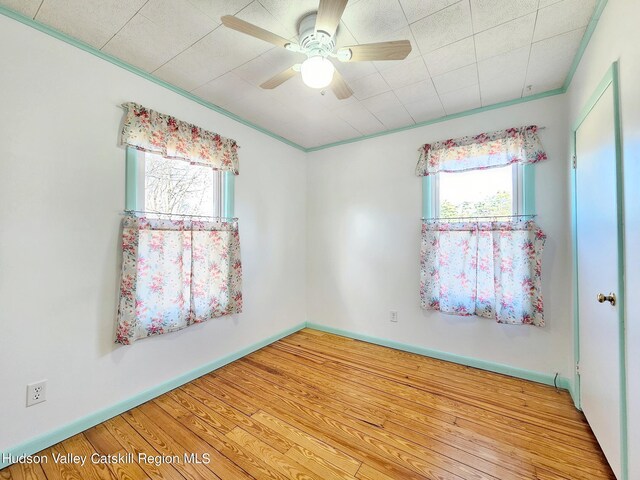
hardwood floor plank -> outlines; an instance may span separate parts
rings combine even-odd
[[[267,465],[259,459],[249,454],[224,434],[211,427],[204,421],[197,417],[193,416],[191,418],[182,416],[181,421],[184,426],[204,440],[214,449],[233,461],[237,465],[254,478],[260,479],[267,478],[275,480],[285,478],[277,472],[271,471]],[[184,409],[184,407],[176,402],[172,399],[167,399],[167,402],[174,402],[173,408]],[[237,477],[224,477],[232,479]]]
[[[563,476],[556,473],[545,470],[541,468],[536,468],[536,480],[571,480],[571,477]]]
[[[464,449],[460,448],[460,444],[456,442],[451,442],[447,443],[434,440],[432,436],[418,432],[412,430],[389,422],[385,427],[385,431],[392,434],[419,445],[429,445],[430,448],[439,455],[443,455],[469,466],[489,476],[500,479],[509,478],[524,480],[532,478],[532,470],[522,469],[517,466],[512,464],[504,466],[496,462],[492,462],[474,454]]]
[[[346,343],[331,341],[325,337],[321,339],[314,337],[295,337],[301,339],[295,344],[300,344],[304,341],[329,346],[332,352],[338,352],[364,366],[374,366],[377,373],[385,371],[408,378],[410,376],[417,380],[433,382],[446,388],[468,388],[469,382],[473,382],[475,386],[474,391],[483,393],[489,398],[496,395],[500,398],[513,398],[526,404],[551,413],[578,419],[582,421],[582,414],[574,409],[566,409],[565,405],[570,405],[572,401],[567,392],[556,391],[549,388],[544,392],[544,396],[525,394],[521,385],[514,385],[513,389],[505,386],[502,376],[497,380],[490,378],[496,374],[477,376],[470,378],[469,373],[462,376],[451,374],[440,367],[431,368],[429,362],[409,362],[406,358],[400,359],[389,357],[388,352],[394,350],[386,349],[381,353],[374,350],[369,350],[364,342],[354,341]],[[285,345],[292,345],[284,338],[281,343]],[[483,382],[477,382],[478,378],[482,378]]]
[[[83,465],[76,464],[74,465],[83,478],[89,480],[116,480],[115,476],[107,465],[92,461],[92,455],[95,451],[93,447],[82,433],[80,433],[68,439],[64,442],[64,447],[67,452],[76,455],[84,456],[85,462]]]
[[[539,436],[538,438],[536,435],[536,441],[534,442],[529,442],[530,444],[535,446],[538,441]],[[561,449],[562,448],[564,444],[559,444],[556,443],[556,449],[557,447],[558,449],[558,444]],[[590,472],[593,474],[597,475],[597,472]],[[282,363],[281,361],[280,363]],[[551,451],[553,451],[552,449]],[[608,468],[607,466],[606,468]],[[508,439],[507,440],[508,442]],[[545,450],[546,452],[546,449]]]
[[[428,417],[418,415],[411,410],[407,413],[401,410],[400,414],[394,416],[395,421],[402,425],[411,425],[412,429],[420,431],[436,440],[446,443],[483,458],[487,456],[488,460],[498,464],[509,463],[515,468],[519,470],[523,468],[524,462],[510,456],[501,454],[501,448],[485,448],[477,442],[467,441],[461,438],[461,432],[455,432],[444,421],[440,424],[425,422]],[[376,400],[361,391],[353,391],[353,397],[349,397],[344,401],[351,402],[365,401],[373,404]],[[384,402],[383,408],[390,411],[395,408],[404,408],[397,405],[398,398],[393,401]],[[339,395],[331,391],[326,393],[326,398],[330,398],[333,403]],[[269,373],[263,372],[262,377],[276,383],[283,383],[278,379],[269,378]],[[452,416],[450,424],[452,428],[456,417]],[[396,424],[384,423],[385,429]],[[531,465],[526,472],[534,472]],[[247,371],[244,375],[254,375]]]
[[[218,452],[212,452],[206,441],[189,429],[184,429],[183,424],[170,413],[176,411],[162,408],[162,405],[167,405],[166,401],[161,404],[158,400],[141,406],[141,410],[143,414],[162,425],[162,430],[174,440],[184,447],[186,454],[198,454],[206,466],[214,475],[208,474],[210,478],[250,478],[245,472],[230,460]],[[200,464],[196,463],[194,465],[199,470]],[[189,420],[189,417],[180,417],[184,420]]]
[[[331,464],[321,457],[312,451],[305,448],[299,445],[294,445],[286,454],[286,455],[317,475],[324,480],[355,480],[355,477]]]
[[[422,415],[416,412],[417,405],[410,402],[405,403],[409,406],[405,411],[401,411],[402,414],[406,414],[412,422],[423,422],[428,424],[431,429],[434,420],[430,416],[437,417],[452,425],[456,417],[448,414],[443,417],[436,411],[430,411],[428,416]],[[544,432],[536,433],[537,443],[541,447],[545,447],[559,448],[567,451],[568,454],[576,453],[584,462],[585,454],[577,449],[574,453],[574,447],[567,442],[577,442],[577,440],[565,437],[558,447],[558,442],[548,442],[539,439],[544,439]],[[388,415],[392,415],[399,410],[398,404],[403,403],[404,405],[405,401],[396,397],[389,396],[385,406],[388,412]],[[351,386],[348,390],[353,390],[356,396],[366,396],[366,390],[362,385],[356,384]],[[595,459],[594,461],[598,464],[602,463],[603,457],[598,454],[594,454]],[[387,394],[378,390],[378,399],[383,398]],[[335,391],[334,393],[323,395],[327,398],[336,398]],[[279,368],[285,368],[283,362],[278,361]],[[496,428],[505,429],[502,425],[492,426],[492,429]],[[319,374],[314,375],[314,381],[318,382]],[[511,445],[512,441],[510,436],[507,445]],[[259,364],[254,363],[255,368],[259,370]],[[368,398],[367,401],[374,402],[378,401]],[[511,425],[505,430],[512,431]],[[473,414],[467,418],[476,418]],[[246,359],[247,362],[251,362],[251,359]],[[425,407],[421,406],[418,408],[422,409]],[[457,412],[463,416],[462,412]],[[399,421],[403,424],[403,419]],[[518,430],[523,428],[519,426]],[[298,365],[297,369],[301,369]]]
[[[134,456],[134,463],[118,463],[112,464],[113,469],[117,476],[135,478],[161,478],[169,480],[184,480],[185,477],[171,465],[163,464],[157,465],[145,462],[137,463],[140,454],[151,455],[160,455],[159,451],[153,448],[151,444],[120,416],[111,419],[103,424],[112,435],[122,446],[124,452],[129,453]]]
[[[215,479],[232,480],[355,480],[616,480],[582,413],[575,409],[569,395],[551,387],[310,329],[305,329],[270,345],[39,453],[47,456],[47,464],[16,464],[0,471],[0,480],[117,480],[160,479],[177,480]],[[54,462],[54,455],[71,454],[89,458],[93,455],[133,460],[98,464]],[[184,453],[198,455],[199,463],[185,461]],[[180,461],[166,461],[176,454]]]
[[[478,369],[464,365],[451,363],[433,358],[429,358],[413,353],[384,347],[345,337],[328,334],[316,340],[333,348],[337,344],[371,356],[378,359],[385,359],[386,362],[434,375],[444,379],[459,379],[474,383],[481,379],[483,384],[496,386],[496,388],[513,390],[519,392],[527,392],[531,395],[545,400],[550,398],[550,394],[555,394],[565,401],[567,405],[572,405],[572,401],[567,391],[556,391],[553,387],[517,378]],[[311,331],[307,329],[297,333],[295,337],[288,337],[281,341],[294,340],[301,338],[309,338],[307,334]]]
[[[483,476],[474,466],[464,462],[451,462],[447,454],[438,456],[439,461],[435,462],[433,453],[454,453],[460,456],[461,452],[454,448],[449,447],[438,442],[431,442],[425,447],[416,444],[401,437],[387,434],[385,430],[376,425],[371,426],[379,428],[368,428],[356,419],[338,416],[328,408],[318,408],[320,404],[309,404],[309,408],[323,415],[334,418],[342,423],[343,427],[347,425],[360,432],[361,435],[369,435],[373,441],[384,442],[386,450],[396,449],[394,453],[398,458],[402,458],[410,464],[416,465],[422,461],[427,462],[420,467],[424,471],[434,467],[438,469],[442,469],[458,475],[462,478],[483,478]],[[408,455],[412,455],[414,459],[410,460]],[[299,403],[302,399],[297,399]]]
[[[533,472],[533,467],[520,460],[509,455],[504,455],[501,453],[502,449],[500,445],[495,448],[484,448],[480,443],[465,441],[460,438],[462,434],[453,430],[453,422],[456,418],[452,417],[451,426],[451,430],[446,423],[444,427],[438,426],[434,428],[435,424],[420,424],[417,420],[417,416],[411,417],[402,417],[401,423],[411,425],[412,428],[443,442],[467,452],[480,457],[475,466],[483,460],[483,455],[488,457],[488,460],[497,464],[508,463],[518,472],[524,471],[526,473],[525,478],[532,478]],[[335,394],[327,395],[327,398],[335,398]],[[354,392],[355,396],[362,395],[362,392]],[[390,403],[386,405],[390,407],[394,404]],[[442,429],[442,432],[437,431],[437,428]],[[385,429],[388,429],[386,422]],[[495,470],[495,466],[490,468]]]
[[[465,465],[450,461],[445,457],[435,457],[419,446],[415,446],[389,435],[369,424],[352,419],[331,408],[326,408],[317,402],[304,398],[296,398],[294,394],[288,394],[282,390],[278,392],[270,392],[264,386],[253,384],[245,379],[235,380],[242,384],[247,391],[258,390],[262,391],[261,401],[265,403],[262,408],[267,408],[269,404],[284,404],[315,419],[323,422],[332,428],[342,432],[351,437],[351,441],[358,441],[369,447],[373,447],[377,454],[394,461],[418,473],[437,478],[483,478],[474,469]]]
[[[278,394],[296,401],[307,399],[316,403],[323,404],[323,398],[306,393],[302,390],[290,387],[285,380],[277,383],[267,382],[262,378],[254,376],[249,371],[243,371],[240,382],[246,387],[246,382],[255,383],[262,386],[267,385],[272,389],[276,389]],[[362,408],[337,401],[331,401],[329,407],[345,415],[364,422],[371,425],[376,425],[380,426],[384,423],[386,416],[374,410],[367,408]],[[217,378],[226,385],[230,386],[229,379],[231,375],[235,375],[232,370],[218,374]]]
[[[356,473],[362,463],[333,447],[279,419],[271,415],[264,411],[259,410],[252,418],[268,426],[286,438],[293,442],[292,449],[296,446],[305,448],[312,452],[334,466],[352,475]]]
[[[266,411],[299,429],[303,430],[316,437],[326,439],[338,448],[354,458],[371,462],[383,470],[390,470],[398,479],[415,479],[430,478],[412,471],[394,462],[380,457],[370,451],[370,445],[342,432],[338,429],[320,422],[314,417],[294,409],[290,409],[288,405],[282,406],[280,402],[275,405],[258,398],[253,399]],[[354,442],[359,444],[359,447],[354,446]]]
[[[185,389],[193,399],[212,409],[217,409],[235,420],[234,426],[229,431],[238,426],[242,426],[244,429],[258,437],[282,453],[286,452],[292,446],[289,441],[248,416],[236,411],[232,406],[223,402],[218,398],[209,393],[209,391],[219,394],[220,390],[210,383],[205,381],[202,388],[197,388]]]
[[[22,463],[14,464],[9,467],[2,470],[0,472],[8,472],[7,478],[15,480],[33,480],[46,479],[45,473],[40,465],[36,463],[32,464]]]
[[[197,388],[197,384],[193,383],[181,388],[177,389],[159,398],[171,398],[185,407],[188,412],[186,415],[194,414],[204,420],[223,434],[235,428],[237,420],[236,415],[230,415],[231,409],[224,409],[221,411],[215,410],[197,400],[194,396],[189,394],[189,388]]]
[[[558,447],[558,445],[556,442],[556,448],[560,448],[564,448],[565,444],[563,443]],[[547,452],[547,450],[552,451],[554,450],[552,449],[543,449],[543,452],[544,454],[549,454],[544,452]],[[601,462],[601,460],[602,459],[598,458],[598,461]],[[538,442],[538,440],[535,441],[537,442],[533,442],[537,444]],[[506,440],[509,441],[509,439]],[[530,442],[529,442],[530,444],[532,443]],[[536,438],[538,438],[537,436]]]
[[[556,456],[555,450],[568,450],[570,454],[572,450],[571,444],[559,443],[550,443],[537,448],[537,444],[541,440],[537,437],[529,437],[524,441],[528,442],[524,449],[533,447],[536,452],[541,455],[543,464],[547,464],[554,461]],[[596,477],[600,474],[598,470],[592,470],[581,464],[585,463],[585,458],[580,456],[580,465],[576,466],[577,469],[586,469],[585,473],[575,472],[576,478],[584,478],[585,474],[587,479],[589,475],[595,475]],[[509,446],[509,442],[513,442],[513,431],[511,431],[507,434],[505,434],[505,444]],[[600,457],[595,460],[595,465],[599,465],[603,462]],[[282,368],[284,364],[281,360],[277,362],[278,368]],[[574,470],[574,467],[570,465],[564,465],[566,469]],[[493,432],[494,428],[492,426],[491,431]],[[260,355],[267,355],[265,353]],[[566,439],[570,441],[572,439]],[[508,448],[512,450],[510,446]],[[546,458],[550,456],[552,458]]]
[[[241,399],[226,395],[225,392],[216,392],[216,396],[221,400],[231,406],[236,410],[247,416],[250,416],[256,412],[255,407]],[[201,388],[206,388],[206,383],[209,376],[215,375],[215,372],[208,375],[206,375],[194,381],[193,384]],[[223,371],[228,366],[226,366],[216,371]]]
[[[503,406],[506,402],[511,407],[519,407],[524,408],[530,406],[527,422],[539,418],[544,421],[552,417],[555,424],[565,425],[581,431],[590,431],[584,428],[582,417],[568,409],[559,409],[558,405],[547,402],[540,402],[533,398],[527,398],[522,393],[503,390],[488,389],[481,383],[476,381],[472,391],[459,385],[452,382],[445,383],[434,381],[436,377],[422,378],[417,373],[401,372],[395,372],[388,368],[388,364],[378,359],[360,357],[357,352],[349,353],[333,348],[330,353],[326,354],[328,359],[354,369],[378,376],[386,381],[391,381],[457,400],[463,400],[472,405],[490,409],[499,413],[505,413]],[[319,352],[321,348],[317,341],[313,342],[303,340],[292,343],[284,340],[277,343],[290,346],[298,346],[298,352],[302,349]],[[559,411],[563,411],[565,415],[555,415]],[[506,413],[515,415],[511,408]],[[514,418],[523,418],[516,413]],[[282,349],[283,345],[274,345]]]
[[[107,429],[103,424],[99,424],[83,432],[84,435],[91,444],[95,450],[97,452],[103,455],[109,455],[114,454],[122,449],[122,447],[119,443]]]
[[[73,464],[65,461],[57,461],[54,459],[66,457],[67,452],[65,451],[63,443],[59,443],[40,453],[47,456],[49,460],[41,464],[43,470],[48,480],[83,480],[82,476],[78,471]]]
[[[367,388],[373,388],[381,392],[394,395],[410,402],[414,402],[450,415],[463,416],[472,419],[481,418],[483,422],[491,423],[497,427],[504,428],[511,430],[515,428],[530,431],[535,439],[550,439],[554,444],[558,442],[571,445],[585,445],[587,451],[592,451],[597,444],[586,423],[580,426],[580,430],[576,431],[570,426],[564,426],[542,420],[535,416],[527,417],[529,409],[511,410],[501,407],[477,405],[473,402],[467,402],[466,397],[456,398],[414,388],[413,386],[394,382],[379,376],[360,371],[355,371],[351,368],[336,363],[329,362],[322,368],[330,378],[337,378]],[[287,369],[291,372],[290,364],[298,365],[303,360],[279,349],[275,344],[274,349],[267,351],[258,351],[247,359],[254,358],[276,369]],[[315,371],[307,367],[300,367],[308,372]]]
[[[127,422],[146,439],[163,455],[182,457],[186,454],[194,453],[201,455],[209,450],[190,432],[180,428],[172,428],[176,420],[168,416],[158,407],[150,401],[122,415]],[[195,479],[202,478],[218,479],[219,477],[205,465],[178,461],[174,463],[175,467],[179,467],[182,474]]]
[[[317,477],[312,472],[288,457],[279,452],[241,428],[238,427],[225,435],[262,460],[266,463],[273,469],[281,473],[286,477],[293,480],[313,480]]]
[[[300,331],[301,332],[297,332],[300,333],[304,332],[305,334],[312,335],[320,337],[322,337],[326,335],[326,333],[321,331],[307,328],[305,328]]]
[[[363,480],[394,480],[393,478],[373,468],[366,464],[363,464],[359,470],[356,475],[357,478]]]
[[[386,435],[382,429],[375,433],[376,440],[386,442],[391,445],[406,453],[413,453],[416,457],[427,461],[431,456],[409,442],[404,442]],[[315,401],[309,401],[305,398],[287,394],[281,390],[276,390],[272,393],[277,394],[284,395],[290,400],[299,404],[303,404],[316,412],[327,415],[327,417],[334,415],[338,415],[343,412],[332,412],[333,406],[324,407]],[[339,417],[344,425],[348,425],[356,429],[362,430],[362,424],[356,422],[360,419],[355,418],[351,419],[347,417]],[[270,390],[276,388],[276,385],[269,385],[266,383],[259,383],[261,379],[255,379],[256,386],[259,386],[261,391],[265,392]],[[457,472],[467,478],[476,478],[478,472]],[[448,468],[455,471],[459,469],[449,464]],[[442,463],[447,464],[449,459],[442,457]],[[369,433],[375,432],[373,429],[369,429]]]

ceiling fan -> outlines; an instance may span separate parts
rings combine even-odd
[[[407,40],[392,41],[341,47],[336,52],[335,34],[348,0],[320,0],[317,13],[312,13],[304,17],[299,24],[299,38],[297,44],[271,32],[233,16],[222,16],[221,21],[227,27],[284,48],[291,51],[307,55],[307,59],[300,64],[296,64],[259,85],[264,89],[274,89],[300,72],[304,83],[311,88],[321,89],[330,85],[337,98],[342,100],[351,96],[353,92],[328,58],[335,58],[342,62],[398,60],[405,59],[411,51],[411,43]]]

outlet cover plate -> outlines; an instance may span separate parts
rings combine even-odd
[[[26,406],[29,407],[36,404],[46,401],[46,380],[41,381],[33,383],[27,385],[27,399]]]

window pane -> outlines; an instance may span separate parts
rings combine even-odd
[[[194,215],[213,216],[214,199],[214,189],[212,169],[208,167],[190,164],[184,161],[167,159],[160,156],[146,153],[145,158],[145,210],[149,212],[155,212]]]
[[[474,216],[505,216],[513,214],[513,166],[508,166],[497,168],[465,172],[447,173],[439,172],[439,216],[446,218]]]

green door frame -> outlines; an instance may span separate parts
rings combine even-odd
[[[576,157],[576,132],[606,90],[611,86],[613,90],[614,112],[614,133],[616,153],[616,194],[617,212],[618,257],[617,261],[618,271],[617,299],[619,307],[618,311],[619,335],[620,392],[621,396],[620,414],[621,434],[621,480],[628,480],[627,416],[626,369],[625,301],[624,219],[624,202],[622,148],[619,97],[618,63],[614,62],[608,70],[583,109],[572,127],[571,142],[571,155],[573,168],[571,170],[571,223],[573,258],[573,279],[572,283],[574,316],[574,353],[576,364],[574,376],[574,387],[572,394],[576,408],[581,409],[580,377],[577,366],[580,360],[580,346],[579,335],[580,331],[578,293],[578,249],[577,226],[577,186],[576,163],[580,161]]]

